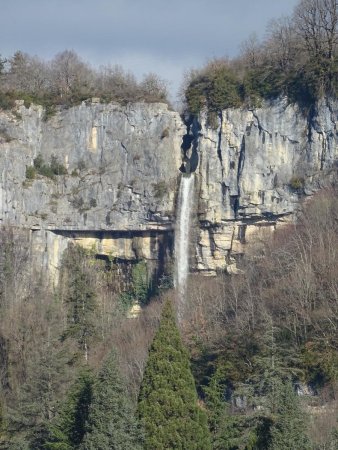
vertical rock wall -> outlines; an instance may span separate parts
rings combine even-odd
[[[33,105],[26,109],[21,101],[13,111],[0,111],[0,223],[30,229],[38,263],[57,273],[62,253],[70,239],[96,249],[97,253],[129,260],[146,259],[150,261],[160,261],[164,246],[171,246],[175,223],[175,209],[180,171],[195,171],[195,228],[191,236],[196,248],[192,262],[194,269],[209,273],[226,268],[232,270],[236,255],[242,253],[245,242],[258,239],[284,221],[290,220],[304,194],[309,195],[322,186],[324,177],[337,163],[337,104],[324,101],[314,109],[307,113],[281,99],[256,110],[231,109],[221,112],[217,129],[208,128],[205,114],[186,126],[178,113],[168,110],[166,105],[140,103],[126,106],[85,102],[79,106],[59,111],[46,121],[42,107]],[[27,177],[27,167],[33,170],[34,160],[39,154],[47,166],[53,159],[66,168],[68,173],[50,178],[38,173]]]
[[[236,254],[243,252],[243,243],[251,239],[256,239],[275,228],[279,224],[292,219],[292,214],[299,208],[300,200],[304,193],[309,195],[324,184],[324,173],[335,167],[338,158],[337,141],[337,105],[323,102],[312,113],[302,111],[296,106],[281,100],[255,110],[231,109],[223,111],[219,118],[219,125],[217,129],[207,127],[207,119],[204,115],[200,120],[199,143],[199,154],[200,162],[197,170],[199,175],[198,210],[200,225],[200,234],[196,250],[197,268],[209,272],[224,268],[225,264],[231,268]]]

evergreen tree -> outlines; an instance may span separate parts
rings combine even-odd
[[[244,414],[235,414],[231,412],[231,403],[227,400],[226,395],[228,388],[227,378],[231,365],[226,363],[221,363],[217,368],[210,380],[209,384],[204,389],[208,411],[209,426],[212,434],[212,446],[213,450],[227,450],[244,449],[248,450],[253,449],[267,449],[269,423],[265,417],[255,414],[250,414],[247,412]]]
[[[65,278],[65,289],[64,300],[68,307],[68,326],[63,338],[72,337],[76,339],[80,348],[84,353],[85,360],[88,360],[89,339],[94,333],[94,325],[93,314],[96,305],[95,298],[96,296],[93,287],[92,272],[88,266],[88,258],[85,249],[77,245],[70,245],[63,260],[62,271],[63,278]]]
[[[168,302],[164,307],[160,326],[154,338],[150,351],[139,398],[139,413],[145,432],[145,450],[162,449],[207,450],[211,448],[209,431],[207,427],[207,418],[203,410],[199,407],[195,385],[190,366],[188,355],[182,343],[175,321],[172,305]]]
[[[63,391],[62,384],[67,383],[69,375],[67,361],[69,355],[59,347],[59,342],[51,338],[51,341],[40,346],[35,353],[31,350],[31,360],[28,361],[25,374],[26,380],[14,390],[9,395],[5,412],[5,417],[6,445],[11,449],[25,449],[36,450],[44,448],[44,444],[49,434],[49,428],[54,418],[57,405],[57,399]]]
[[[279,383],[278,388],[275,393],[273,401],[275,405],[274,418],[274,422],[270,430],[271,436],[271,445],[268,447],[272,450],[310,450],[312,447],[306,434],[306,425],[301,407],[298,398],[293,390],[292,384],[289,382]]]
[[[92,402],[89,411],[89,415],[86,427],[86,432],[80,450],[136,450],[141,448],[140,443],[142,440],[142,436],[138,426],[131,402],[128,398],[126,390],[118,371],[114,352],[112,352],[104,364],[94,385]]]
[[[230,407],[229,403],[225,401],[226,385],[226,365],[220,365],[216,370],[210,380],[209,385],[204,388],[208,410],[208,415],[209,427],[211,432],[212,442],[212,448],[215,450],[230,450],[238,447],[238,446],[241,441],[241,433],[238,426],[238,417],[231,415],[229,411]]]
[[[80,374],[72,389],[70,391],[67,399],[54,425],[51,429],[49,441],[44,447],[48,450],[69,450],[79,448],[79,446],[82,442],[85,432],[85,425],[88,418],[89,407],[92,400],[93,375],[87,370],[83,370]]]

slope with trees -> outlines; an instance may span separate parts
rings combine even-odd
[[[202,448],[206,450],[211,448],[205,413],[198,404],[194,380],[190,368],[190,364],[187,352],[184,348],[175,322],[174,313],[171,305],[168,301],[164,307],[160,325],[149,351],[149,355],[140,391],[138,410],[145,433],[145,449],[198,449]]]

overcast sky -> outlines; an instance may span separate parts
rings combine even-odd
[[[48,59],[64,49],[73,49],[84,59],[94,66],[105,64],[120,64],[126,69],[131,70],[138,78],[149,72],[155,72],[170,82],[172,93],[177,90],[185,70],[203,65],[209,58],[225,56],[234,57],[239,51],[240,43],[255,31],[260,36],[264,36],[266,26],[270,19],[291,14],[298,0],[109,0],[0,0],[0,54],[7,57],[19,50]]]

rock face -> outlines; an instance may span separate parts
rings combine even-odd
[[[202,118],[198,132],[199,136],[199,165],[197,171],[199,181],[198,204],[198,213],[200,229],[197,245],[197,268],[208,272],[223,269],[226,261],[230,271],[236,254],[243,252],[243,244],[248,241],[259,238],[276,227],[278,223],[288,221],[299,206],[300,194],[311,194],[323,185],[322,175],[336,166],[338,159],[337,134],[337,105],[323,102],[310,114],[305,115],[300,109],[281,100],[256,110],[247,110],[231,109],[224,111],[219,119],[219,126],[215,131],[206,126],[206,118]]]
[[[75,239],[98,253],[129,260],[137,258],[158,259],[171,241],[170,235],[174,221],[176,191],[181,161],[180,145],[186,130],[179,114],[168,110],[167,106],[162,104],[138,104],[127,106],[84,103],[80,106],[59,112],[48,120],[44,121],[44,110],[38,106],[32,106],[28,109],[18,102],[16,111],[0,113],[0,219],[3,224],[15,225],[32,229],[33,246],[43,265],[53,269],[59,265],[62,253],[70,239]],[[26,179],[27,167],[33,167],[34,160],[38,155],[42,156],[45,165],[49,166],[53,157],[68,170],[68,175],[56,176],[52,179],[37,174],[34,179]]]
[[[279,221],[286,220],[298,208],[300,191],[310,194],[320,186],[323,171],[334,167],[338,159],[336,126],[338,105],[323,102],[309,115],[305,116],[298,108],[279,101],[253,111],[231,109],[222,112],[217,129],[210,129],[204,116],[187,128],[178,113],[171,111],[163,104],[136,104],[126,106],[85,102],[80,106],[58,112],[46,121],[42,107],[34,105],[27,109],[20,101],[12,112],[0,112],[0,223],[29,228],[38,264],[57,269],[63,251],[70,240],[76,240],[101,255],[128,260],[142,259],[163,261],[171,255],[180,169],[195,172],[195,236],[196,252],[191,261],[195,269],[211,273],[226,267],[231,271],[235,256],[243,251],[243,243],[260,230],[274,228]],[[56,161],[67,169],[68,175],[56,175],[52,178],[28,172],[39,154],[47,166]]]

